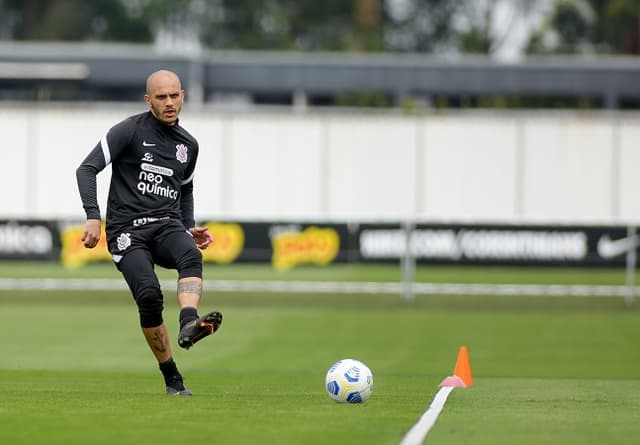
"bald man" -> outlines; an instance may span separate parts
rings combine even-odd
[[[147,79],[144,99],[150,110],[130,117],[110,128],[78,168],[76,174],[80,195],[87,219],[82,237],[83,246],[94,249],[101,237],[101,214],[97,201],[96,175],[108,165],[113,165],[106,213],[106,235],[108,248],[115,264],[127,283],[138,308],[141,329],[148,345],[155,357],[164,378],[167,394],[184,396],[193,394],[184,385],[183,378],[174,362],[168,332],[163,319],[164,299],[154,265],[178,271],[177,298],[180,310],[178,345],[186,350],[200,340],[217,331],[222,322],[222,314],[215,311],[199,317],[198,308],[202,292],[202,255],[198,249],[206,249],[212,242],[212,236],[205,227],[196,226],[194,216],[193,181],[199,147],[195,138],[179,125],[179,116],[184,100],[184,94],[179,77],[171,71],[162,70],[152,73]]]

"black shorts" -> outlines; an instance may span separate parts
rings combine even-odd
[[[153,263],[169,269],[176,269],[179,258],[191,251],[195,255],[201,255],[191,235],[185,228],[181,222],[176,220],[161,220],[137,227],[131,226],[126,227],[114,233],[107,234],[108,248],[117,266],[121,262],[123,257],[138,250],[143,250]]]

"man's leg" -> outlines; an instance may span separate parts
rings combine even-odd
[[[168,333],[164,321],[162,324],[156,327],[152,327],[148,328],[142,327],[143,334],[151,350],[159,363],[163,363],[169,360],[172,356]]]
[[[191,277],[178,278],[177,289],[177,298],[180,309],[187,307],[197,308],[202,294],[203,281],[201,277],[191,276]]]
[[[202,272],[202,254],[197,248],[191,236],[186,231],[178,231],[167,235],[156,251],[158,263],[167,267],[174,268],[178,271],[179,277],[177,285],[177,297],[180,310],[180,332],[178,342],[181,347],[188,349],[198,341],[215,332],[222,323],[222,314],[214,311],[201,317],[198,316],[198,309],[203,287]]]
[[[164,321],[160,326],[149,328],[142,328],[144,336],[150,348],[157,360],[161,371],[165,380],[166,390],[168,395],[192,395],[191,391],[184,386],[182,375],[178,371],[177,366],[172,357],[172,353],[168,333]]]
[[[165,381],[167,393],[173,395],[191,395],[190,391],[184,387],[182,378],[173,359],[168,333],[162,317],[163,305],[163,298],[158,280],[155,273],[151,254],[143,249],[136,249],[125,255],[117,265],[127,282],[138,307],[141,328],[148,345],[157,360]]]

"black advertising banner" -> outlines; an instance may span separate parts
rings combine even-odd
[[[636,239],[627,239],[627,227],[618,226],[469,225],[441,224],[419,224],[412,228],[409,244],[412,255],[419,264],[519,265],[572,266],[623,266],[626,260],[625,255],[629,249],[637,247]],[[228,223],[207,223],[215,239],[215,248],[204,252],[205,258],[214,262],[271,262],[275,268],[285,270],[298,265],[311,264],[323,265],[340,262],[395,262],[404,256],[407,244],[405,228],[400,224],[339,224],[272,222],[250,223]],[[234,253],[221,261],[219,253],[230,251]]]
[[[214,238],[214,244],[202,252],[206,263],[229,264],[237,262],[271,263],[277,270],[287,270],[300,265],[323,265],[348,262],[396,262],[405,255],[407,245],[418,264],[521,265],[570,266],[597,266],[618,267],[626,265],[626,252],[639,246],[634,232],[629,238],[626,226],[578,226],[435,224],[418,224],[412,227],[408,240],[406,227],[399,223],[369,224],[346,224],[314,222],[254,222],[212,221],[199,223],[208,227]],[[102,236],[101,243],[95,249],[84,249],[81,239],[84,223],[71,224],[67,222],[34,220],[0,220],[0,260],[60,260],[66,267],[79,267],[87,263],[112,260]]]
[[[412,255],[418,263],[433,264],[522,265],[591,266],[620,266],[625,264],[625,254],[631,248],[638,248],[635,238],[627,238],[627,227],[597,226],[455,225],[416,225],[410,233],[409,244]],[[395,261],[405,255],[407,243],[405,228],[399,224],[364,224],[359,226],[358,241],[360,261]]]
[[[239,262],[247,262],[272,263],[276,269],[285,270],[301,265],[310,264],[323,265],[346,260],[349,243],[355,238],[348,233],[346,224],[258,222],[208,221],[198,223],[207,227],[214,238],[214,243],[202,252],[205,263],[228,264]],[[111,257],[107,249],[104,232],[98,245],[93,249],[85,249],[80,241],[84,227],[82,223],[72,224],[68,223],[60,226],[59,244],[60,260],[68,268],[80,267],[88,263],[110,261]]]
[[[57,222],[51,221],[29,220],[0,220],[0,260],[54,260],[58,258],[60,251],[60,236],[57,227]]]

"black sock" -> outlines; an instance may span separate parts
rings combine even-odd
[[[165,382],[166,386],[174,386],[178,381],[182,384],[182,377],[177,368],[177,366],[172,357],[167,362],[159,363],[159,367],[163,375]]]
[[[184,325],[193,320],[196,320],[198,317],[197,309],[194,307],[185,307],[180,310],[179,318],[180,327],[181,329],[185,326]]]

